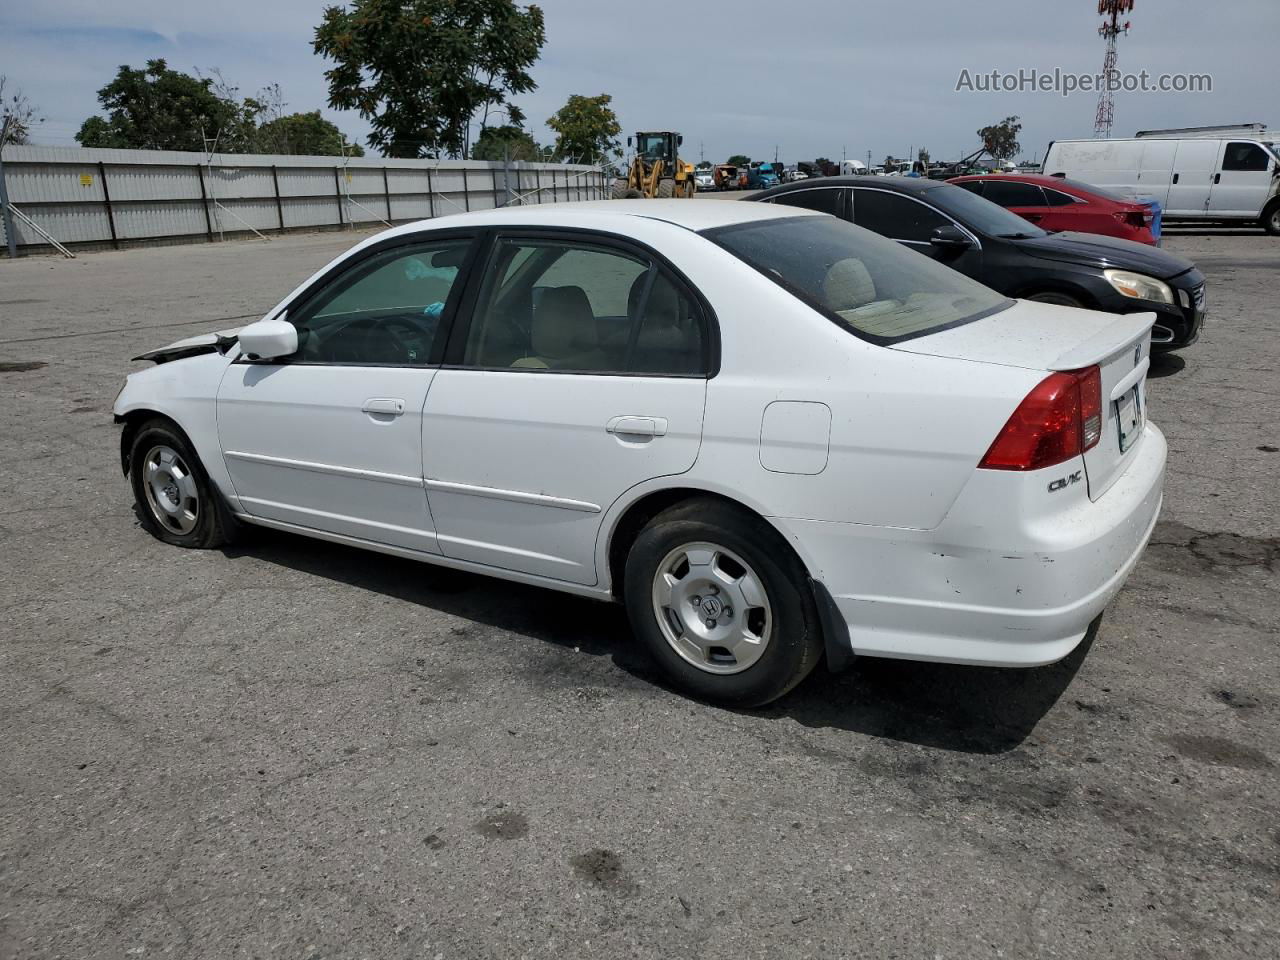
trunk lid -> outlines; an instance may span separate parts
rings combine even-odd
[[[1120,315],[1018,300],[1013,307],[976,321],[893,345],[892,350],[1045,371],[1072,370],[1098,365],[1101,373],[1102,434],[1098,443],[1084,454],[1090,499],[1097,500],[1121,476],[1140,445],[1146,407],[1145,378],[1149,364],[1151,327],[1156,318],[1154,313]]]

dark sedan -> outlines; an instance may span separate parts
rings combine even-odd
[[[1172,349],[1188,346],[1199,337],[1206,305],[1204,276],[1190,260],[1157,248],[1117,238],[1074,232],[1048,233],[1007,210],[960,187],[927,179],[886,177],[839,177],[784,185],[746,199],[825,211],[895,240],[944,263],[1007,296],[1119,313],[1154,312],[1158,315],[1151,339],[1155,348]]]

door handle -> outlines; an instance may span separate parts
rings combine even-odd
[[[382,416],[398,416],[404,413],[405,402],[401,399],[381,398],[372,398],[365,401],[361,410],[367,414]]]
[[[1220,182],[1221,173],[1217,173],[1214,175],[1213,182],[1215,184],[1219,184]]]
[[[1023,217],[1030,222],[1036,223],[1043,219],[1043,215],[1035,214],[1023,214]]]
[[[663,418],[628,416],[617,416],[608,421],[605,428],[608,433],[627,438],[652,438],[665,435],[667,428],[667,421]]]
[[[1172,177],[1172,184],[1178,184],[1179,180],[1180,174],[1175,172]]]

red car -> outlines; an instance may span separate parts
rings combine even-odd
[[[953,178],[949,181],[1006,208],[1048,231],[1076,231],[1111,236],[1151,245],[1159,245],[1160,211],[1156,205],[1135,200],[1092,185],[1069,179],[1031,174],[1023,175],[985,174]]]

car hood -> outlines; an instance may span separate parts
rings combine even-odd
[[[242,327],[235,327],[215,332],[195,335],[177,341],[164,347],[138,355],[132,360],[150,360],[158,364],[216,351],[231,344]]]
[[[1194,263],[1188,259],[1152,246],[1118,238],[1078,232],[1062,232],[1043,237],[1012,241],[1025,253],[1042,259],[1073,263],[1086,263],[1098,267],[1128,269],[1164,279],[1174,277],[1194,267]]]

